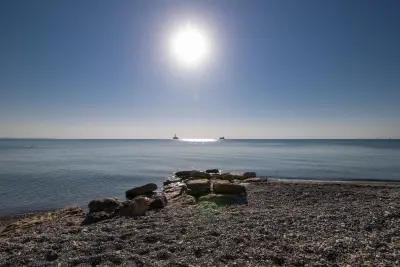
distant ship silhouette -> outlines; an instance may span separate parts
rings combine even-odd
[[[225,137],[221,137],[218,139],[223,140],[225,139]]]
[[[176,133],[173,137],[173,139],[179,139],[176,135]]]

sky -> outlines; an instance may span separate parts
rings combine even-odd
[[[131,1],[77,0],[51,1],[2,0],[0,4],[0,137],[33,138],[171,138],[174,133],[183,138],[215,138],[222,136],[229,138],[400,138],[400,1],[339,0],[331,1],[309,0],[240,0],[141,0]],[[197,68],[182,66],[171,55],[169,41],[177,30],[188,23],[201,29],[209,45],[209,54]]]

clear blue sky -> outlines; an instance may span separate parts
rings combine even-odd
[[[226,0],[182,1],[174,0],[112,1],[42,0],[38,1],[2,0],[0,6],[0,137],[107,138],[169,138],[175,133],[186,138],[211,138],[224,135],[228,138],[339,138],[400,137],[400,1],[386,1],[350,0],[340,1],[254,0],[250,1]],[[198,70],[183,68],[172,61],[168,47],[168,41],[175,28],[190,22],[202,28],[211,42],[210,56]]]

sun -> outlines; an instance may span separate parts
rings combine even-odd
[[[180,28],[172,37],[170,41],[170,45],[171,51],[176,60],[180,63],[186,66],[196,66],[200,64],[205,58],[209,52],[209,43],[205,35],[197,28],[189,24],[184,27]]]

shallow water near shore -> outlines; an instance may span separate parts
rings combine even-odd
[[[400,181],[400,140],[228,140],[54,140],[5,140],[0,140],[0,204],[0,216],[4,215],[53,209],[74,205],[84,205],[93,198],[112,197],[124,198],[124,192],[129,188],[149,182],[156,182],[160,188],[165,179],[177,170],[218,168],[228,172],[237,171],[255,171],[260,176],[291,179],[346,180],[367,180]]]

